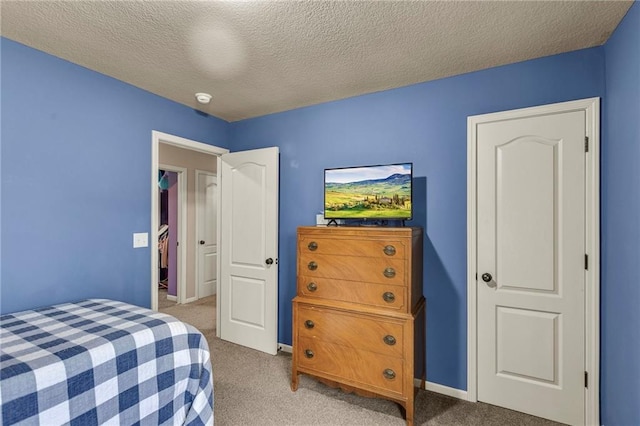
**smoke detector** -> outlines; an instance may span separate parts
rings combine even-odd
[[[206,104],[210,103],[212,97],[210,94],[206,93],[196,93],[195,96],[197,101],[201,104]]]

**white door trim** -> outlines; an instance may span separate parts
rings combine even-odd
[[[178,179],[178,204],[179,218],[177,234],[177,241],[183,243],[179,245],[177,251],[178,255],[177,266],[177,285],[176,300],[177,304],[185,303],[186,297],[186,267],[186,244],[182,241],[185,240],[187,227],[186,214],[187,168],[162,164],[158,164],[158,168],[164,170],[177,173]],[[156,218],[158,215],[158,209],[159,203],[156,201]],[[153,241],[157,242],[157,235]],[[155,289],[157,293],[157,285]],[[157,256],[157,249],[155,251]]]
[[[218,190],[216,194],[216,204],[218,208],[218,213],[216,217],[217,240],[216,241],[217,248],[216,265],[216,309],[216,337],[221,338],[221,326],[220,328],[221,320],[220,298],[221,290],[221,267],[220,254],[222,227],[221,216],[220,212],[222,206],[221,202],[222,198],[221,191],[220,182],[218,182]],[[222,160],[219,154],[216,159],[216,174],[219,178],[222,165]]]
[[[586,119],[586,134],[589,139],[589,149],[586,155],[586,184],[585,247],[589,259],[588,268],[585,272],[585,369],[588,373],[588,386],[585,390],[585,424],[600,424],[599,405],[599,361],[600,343],[599,339],[600,327],[599,297],[600,293],[600,244],[599,240],[600,224],[599,212],[600,200],[599,176],[600,146],[600,98],[592,98],[580,100],[468,117],[467,194],[467,359],[467,400],[477,402],[477,263],[476,254],[477,244],[476,201],[477,197],[476,178],[477,151],[475,146],[477,127],[480,123],[531,116],[573,111],[585,111]]]
[[[177,136],[153,130],[152,133],[151,156],[151,204],[150,208],[151,216],[151,223],[150,242],[157,241],[158,237],[158,220],[157,213],[158,197],[157,184],[159,166],[158,162],[159,154],[159,144],[163,143],[194,151],[210,154],[217,156],[229,152],[228,149],[202,143]],[[157,268],[158,262],[158,252],[152,245],[151,256],[151,309],[158,310],[158,272]],[[186,283],[181,287],[186,288]],[[218,305],[217,311],[220,310]]]

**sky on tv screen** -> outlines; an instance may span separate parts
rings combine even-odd
[[[406,164],[376,166],[371,166],[337,169],[327,169],[325,175],[325,182],[330,183],[344,183],[355,182],[374,179],[383,179],[395,174],[411,174],[411,163]]]

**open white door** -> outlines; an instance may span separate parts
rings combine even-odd
[[[277,354],[278,274],[278,201],[279,151],[277,147],[224,154],[220,157],[218,175],[221,198],[220,209],[220,244],[219,248],[220,262],[219,308],[220,316],[218,327],[221,339],[272,354]]]

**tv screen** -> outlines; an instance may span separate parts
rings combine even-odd
[[[324,186],[324,219],[346,219],[407,220],[412,218],[412,163],[325,169]]]

